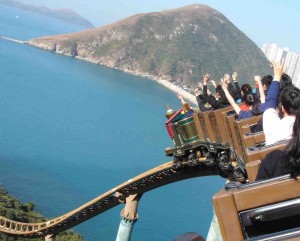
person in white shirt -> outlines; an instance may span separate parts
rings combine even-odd
[[[295,120],[296,112],[300,105],[300,90],[294,86],[291,86],[284,88],[280,94],[281,110],[283,114],[283,118],[281,120],[275,108],[271,107],[266,110],[263,115],[263,128],[265,136],[266,145],[270,145],[282,140],[290,139],[292,137],[293,127]],[[283,66],[279,63],[273,64],[274,72],[274,81],[279,82],[284,72]]]

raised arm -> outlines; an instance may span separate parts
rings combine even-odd
[[[213,80],[211,80],[211,82],[215,89],[217,88],[217,85],[215,81]]]
[[[232,78],[234,82],[235,92],[235,98],[236,100],[241,99],[242,99],[241,91],[238,81],[238,74],[239,73],[235,72],[232,74]]]
[[[265,98],[265,94],[263,89],[262,80],[261,82],[261,77],[257,75],[258,76],[254,76],[254,78],[255,82],[256,82],[258,83],[260,100],[261,103],[265,103],[266,99]]]
[[[186,102],[185,101],[184,99],[181,95],[177,95],[178,99],[180,100],[182,104]]]
[[[209,81],[210,77],[210,74],[206,73],[208,74],[203,75],[203,96],[206,100],[208,96],[207,88],[207,85]],[[199,86],[200,88],[200,85]]]
[[[230,94],[234,100],[235,102],[236,98],[236,92],[234,87],[231,81],[231,76],[227,73],[226,73],[223,78],[225,80],[227,84],[227,88]]]
[[[227,82],[225,78],[222,78],[221,81],[221,85],[223,90],[225,94],[227,99],[231,105],[234,109],[237,114],[239,115],[239,114],[241,110],[239,106],[235,103],[235,101],[229,92],[227,88]]]
[[[261,108],[262,112],[270,108],[276,109],[277,105],[278,98],[279,94],[280,81],[282,76],[285,72],[285,71],[282,64],[280,63],[273,63],[274,77],[274,78],[270,86],[267,97],[266,98],[266,102],[261,105]]]

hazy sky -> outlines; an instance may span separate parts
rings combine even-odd
[[[300,54],[300,0],[206,0],[199,1],[195,0],[114,0],[30,0],[19,0],[29,4],[42,5],[53,8],[69,8],[77,12],[97,26],[105,25],[137,13],[159,11],[167,9],[180,7],[191,4],[196,3],[206,4],[214,8],[223,14],[260,47],[265,43],[276,43],[281,47],[287,47],[295,53]]]

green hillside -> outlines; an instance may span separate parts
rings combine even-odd
[[[39,222],[43,222],[47,220],[41,215],[34,210],[34,204],[30,202],[26,204],[23,204],[15,198],[9,195],[6,190],[2,187],[0,187],[0,216],[16,221],[30,223]],[[77,234],[72,231],[67,231],[58,235],[55,239],[57,241],[84,241],[81,235]],[[34,239],[24,238],[17,238],[14,236],[9,236],[0,232],[0,240],[3,241],[31,241]],[[33,240],[39,241],[43,241],[45,238],[37,238]]]
[[[177,9],[164,11],[157,13],[138,14],[107,26],[72,34],[53,36],[30,40],[30,44],[62,54],[81,58],[110,67],[117,68],[139,74],[145,74],[175,82],[179,84],[194,87],[205,72],[210,72],[215,80],[219,80],[225,73],[238,72],[240,80],[245,81],[252,80],[254,75],[270,74],[271,70],[268,61],[258,47],[242,32],[238,29],[222,14],[206,5],[196,4]]]

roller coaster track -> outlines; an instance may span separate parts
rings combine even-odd
[[[182,180],[201,176],[218,175],[219,173],[217,168],[207,167],[202,164],[195,166],[184,165],[182,168],[176,169],[173,168],[173,162],[168,162],[141,174],[112,189],[72,211],[61,216],[45,222],[39,223],[23,223],[7,219],[4,217],[0,216],[0,232],[23,237],[44,237],[48,235],[54,235],[71,228],[124,202],[128,196],[136,194],[142,194],[170,183],[176,182]]]

